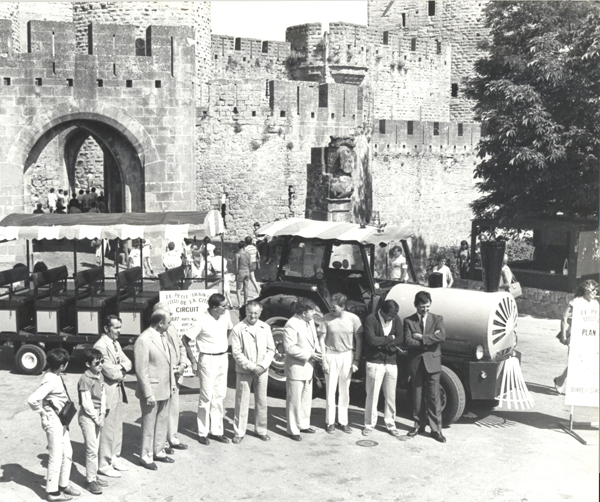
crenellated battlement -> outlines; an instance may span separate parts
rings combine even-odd
[[[160,26],[147,27],[145,41],[136,40],[136,27],[131,25],[91,23],[87,29],[87,46],[77,51],[75,27],[73,23],[50,21],[28,21],[28,53],[18,53],[12,50],[13,30],[11,20],[0,20],[0,54],[5,54],[5,58],[0,58],[0,77],[4,77],[3,86],[34,85],[38,87],[53,86],[79,87],[92,84],[101,93],[112,87],[149,87],[162,88],[179,79],[193,79],[195,63],[194,46],[188,42],[194,35],[192,27]],[[70,93],[61,91],[62,96]]]
[[[410,155],[430,153],[435,154],[449,154],[472,153],[478,143],[481,133],[480,124],[471,123],[395,120],[378,120],[373,127],[372,140],[374,151],[381,155],[402,153]]]

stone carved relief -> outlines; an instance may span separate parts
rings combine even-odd
[[[327,170],[332,176],[330,184],[330,190],[329,197],[332,199],[349,199],[354,191],[354,183],[352,174],[356,166],[356,154],[354,150],[354,140],[349,138],[343,138],[337,148],[329,156]],[[335,148],[335,144],[340,140],[331,139],[334,144],[329,146]]]

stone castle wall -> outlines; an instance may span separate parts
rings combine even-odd
[[[113,34],[118,33],[121,41],[135,42],[135,26],[93,25],[91,39],[92,55],[75,52],[75,25],[71,23],[43,21],[31,21],[28,25],[31,53],[21,54],[12,51],[13,30],[10,20],[0,20],[0,52],[8,55],[0,60],[0,193],[2,214],[24,211],[27,193],[23,181],[24,173],[31,165],[27,159],[52,137],[67,131],[71,124],[93,127],[112,147],[124,137],[144,154],[138,159],[123,157],[125,165],[134,160],[141,163],[143,171],[130,179],[129,191],[146,190],[141,204],[129,210],[162,210],[190,208],[195,192],[195,171],[189,167],[193,165],[195,140],[194,121],[195,60],[193,47],[186,42],[194,33],[188,28],[169,26],[153,26],[148,29],[147,37],[153,56],[124,55],[126,43],[113,45]]]
[[[479,129],[471,119],[471,103],[461,97],[461,79],[470,73],[479,37],[483,34],[480,3],[463,0],[436,1],[434,15],[428,10],[431,3],[418,0],[369,0],[369,26],[333,22],[325,30],[318,22],[287,28],[285,43],[210,34],[210,2],[57,2],[51,13],[55,24],[31,24],[34,28],[27,44],[27,20],[37,18],[33,8],[22,3],[0,3],[0,18],[14,21],[12,27],[0,20],[0,79],[11,78],[11,85],[0,85],[0,164],[20,127],[61,103],[117,107],[143,128],[156,147],[160,161],[146,173],[146,211],[179,207],[205,209],[218,207],[223,193],[227,193],[227,227],[233,239],[246,236],[253,222],[304,214],[311,149],[327,147],[331,138],[365,133],[372,140],[374,208],[385,222],[401,222],[409,214],[424,243],[450,243],[472,217],[467,205],[475,196],[472,174]],[[88,148],[85,143],[76,165],[95,166],[100,179],[104,155],[99,148]],[[39,173],[39,159],[31,173],[37,173],[34,191],[45,190],[54,177]],[[19,207],[24,191],[13,186],[7,212]],[[41,160],[59,158],[62,138]],[[12,126],[3,126],[2,116],[14,118]],[[166,25],[159,30],[146,30],[152,24]],[[407,186],[412,191],[397,201]],[[35,85],[35,78],[43,78],[43,86]],[[439,220],[444,210],[451,219]],[[74,80],[74,88],[64,82]],[[76,185],[81,182],[76,170]]]

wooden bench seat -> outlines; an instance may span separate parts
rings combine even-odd
[[[76,291],[67,289],[68,270],[66,266],[61,266],[32,274],[35,297],[34,302],[36,314],[36,333],[45,333],[58,334],[63,330],[74,327],[75,321],[75,313]]]
[[[35,292],[29,289],[29,273],[27,267],[23,266],[0,272],[0,288],[5,288],[8,290],[0,296],[0,331],[18,332],[27,328],[33,328],[34,324],[34,306]],[[15,284],[24,283],[24,289],[15,289]]]
[[[77,273],[76,278],[77,300],[76,299],[77,311],[77,328],[78,334],[100,334],[102,330],[101,324],[104,317],[111,314],[116,314],[117,310],[117,306],[118,294],[117,290],[105,290],[105,277],[103,267],[93,267]]]
[[[118,310],[122,323],[121,334],[128,334],[139,335],[149,324],[153,306],[159,301],[159,291],[155,289],[144,289],[143,276],[143,272],[141,267],[133,267],[119,273],[117,277],[118,294],[119,298],[118,303]]]

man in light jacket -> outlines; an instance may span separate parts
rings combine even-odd
[[[174,450],[187,450],[188,446],[182,442],[177,435],[179,422],[180,406],[179,393],[184,371],[188,365],[188,360],[185,347],[175,326],[171,323],[166,332],[166,337],[171,353],[171,364],[174,372],[176,385],[169,401],[169,415],[166,453],[170,455],[174,454]],[[171,313],[168,303],[164,302],[158,302],[153,308],[153,312],[159,311]]]
[[[255,301],[250,301],[246,307],[246,318],[234,327],[230,337],[233,356],[236,362],[236,393],[234,423],[234,434],[233,443],[238,444],[243,440],[247,427],[250,392],[252,387],[255,398],[255,432],[262,441],[269,441],[270,437],[267,433],[267,398],[268,370],[275,352],[275,345],[269,325],[259,320],[262,310],[261,304]]]
[[[140,401],[142,415],[141,419],[142,429],[140,464],[147,469],[156,471],[157,467],[154,461],[173,463],[172,457],[167,456],[164,447],[167,440],[169,411],[169,400],[176,385],[166,333],[171,321],[170,313],[157,311],[152,314],[150,321],[150,327],[139,336],[134,345],[135,367],[138,383],[136,390],[136,396]]]
[[[105,385],[107,415],[106,415],[100,438],[98,473],[105,476],[117,478],[122,476],[120,471],[126,471],[130,468],[120,459],[123,434],[123,423],[124,405],[128,402],[124,384],[125,374],[132,370],[132,362],[124,353],[118,341],[122,324],[121,319],[111,314],[104,321],[102,335],[93,347],[102,353],[104,360],[102,367]]]

